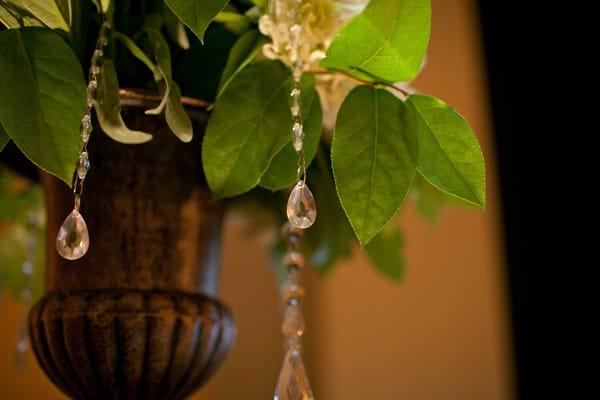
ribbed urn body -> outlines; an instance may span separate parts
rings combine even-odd
[[[190,143],[181,143],[168,129],[163,117],[144,115],[143,111],[153,105],[125,95],[123,113],[129,128],[151,132],[154,139],[145,144],[125,145],[112,141],[96,125],[89,146],[91,168],[86,179],[80,210],[89,230],[90,244],[88,253],[80,260],[70,261],[57,256],[55,242],[59,227],[73,207],[73,196],[68,187],[49,175],[43,176],[47,207],[47,254],[45,295],[31,310],[29,320],[31,341],[38,361],[50,379],[71,399],[183,399],[202,385],[218,367],[234,340],[235,327],[229,310],[217,300],[219,257],[222,216],[221,203],[213,202],[202,173],[200,144],[207,114],[201,109],[188,108],[193,120],[195,139]]]

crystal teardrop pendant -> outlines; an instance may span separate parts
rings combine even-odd
[[[288,219],[292,226],[303,229],[310,227],[315,221],[317,212],[314,198],[310,190],[303,180],[300,180],[291,192],[288,201],[286,210]]]
[[[274,396],[274,400],[314,400],[314,398],[302,359],[300,352],[293,350],[288,350],[284,359],[281,371],[278,380]]]
[[[82,216],[77,209],[74,209],[66,218],[61,226],[56,239],[56,248],[59,254],[64,258],[70,260],[75,260],[80,258],[85,255],[89,247],[89,235],[87,226]]]

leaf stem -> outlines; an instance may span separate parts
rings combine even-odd
[[[381,85],[393,90],[401,94],[406,98],[411,94],[403,89],[399,87],[389,83],[381,82],[373,82],[361,79],[342,71],[315,70],[317,71],[307,71],[308,74],[319,75],[336,75],[336,74],[345,76],[349,78],[358,82],[372,86]]]

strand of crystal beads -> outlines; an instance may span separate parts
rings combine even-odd
[[[104,49],[108,43],[111,28],[108,22],[103,22],[91,60],[86,97],[86,110],[81,122],[81,138],[79,156],[73,181],[74,207],[72,211],[66,218],[60,228],[56,240],[56,248],[60,256],[69,260],[75,260],[84,256],[90,247],[89,234],[86,223],[79,210],[85,178],[91,166],[87,146],[92,129],[91,110],[95,100],[95,92],[98,85],[98,76],[100,72],[100,63],[104,54]]]
[[[304,265],[304,259],[300,251],[300,242],[303,230],[286,225],[283,230],[287,236],[287,250],[283,262],[287,270],[287,280],[281,285],[281,294],[284,308],[283,313],[282,332],[285,338],[285,346],[286,352],[275,391],[274,400],[315,400],[312,392],[302,358],[302,336],[305,330],[304,320],[301,311],[301,304],[304,292],[299,279],[300,272]]]
[[[301,104],[302,87],[301,82],[304,69],[304,65],[299,53],[299,44],[301,39],[302,27],[300,24],[296,23],[289,28],[289,53],[292,64],[293,86],[290,94],[291,98],[291,103],[290,110],[292,118],[292,124],[293,146],[298,155],[297,182],[290,194],[287,205],[286,211],[289,222],[296,228],[305,229],[313,225],[316,219],[316,205],[312,194],[306,183],[306,168],[304,148],[304,131]],[[302,4],[302,0],[297,0],[297,8]]]
[[[23,275],[23,287],[20,294],[21,300],[28,310],[33,298],[33,284],[32,280],[33,274],[33,270],[36,260],[36,253],[38,242],[36,235],[40,227],[39,215],[31,214],[28,219],[26,226],[26,234],[25,243],[26,257],[21,266],[21,270]],[[17,370],[21,370],[26,366],[27,353],[29,346],[29,339],[27,325],[27,312],[25,312],[19,325],[14,355],[14,365]]]

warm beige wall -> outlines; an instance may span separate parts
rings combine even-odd
[[[472,0],[433,0],[433,29],[427,67],[416,84],[419,90],[444,99],[463,113],[477,132],[486,156],[488,173],[488,208],[486,213],[463,209],[448,209],[434,229],[417,217],[412,203],[406,206],[401,221],[406,237],[406,256],[410,267],[403,285],[393,285],[372,271],[361,254],[342,265],[325,281],[309,275],[307,320],[308,326],[306,360],[316,396],[319,400],[398,399],[424,400],[469,399],[505,400],[513,397],[499,227],[497,189],[487,101],[477,20]],[[238,342],[217,376],[197,399],[234,400],[263,400],[271,398],[282,356],[277,297],[274,280],[264,254],[253,244],[243,240],[239,234],[229,229],[224,242],[223,297],[232,307],[239,327]],[[63,399],[32,364],[22,373],[12,370],[12,354],[20,310],[9,298],[0,310],[0,399]]]

